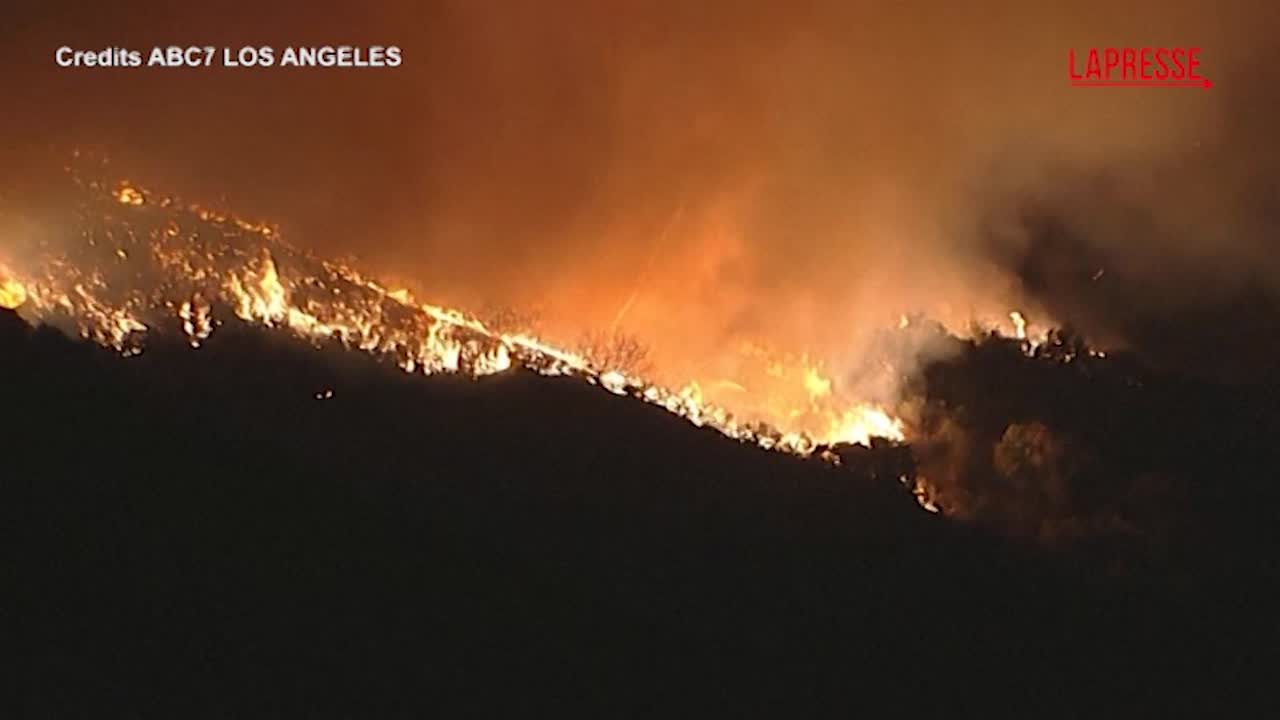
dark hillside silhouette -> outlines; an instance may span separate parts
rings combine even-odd
[[[843,467],[766,452],[575,380],[515,372],[479,380],[410,377],[358,354],[312,347],[231,323],[197,352],[157,335],[142,356],[128,359],[0,312],[2,523],[16,561],[6,603],[17,610],[14,674],[24,716],[407,716],[591,712],[597,716],[857,713],[880,708],[1067,716],[1135,707],[1213,713],[1223,708],[1219,688],[1257,672],[1251,648],[1270,646],[1265,597],[1246,584],[1275,572],[1271,552],[1253,547],[1249,577],[1206,579],[1164,567],[1114,572],[1090,557],[990,535],[972,525],[922,512],[903,485],[871,472],[901,449],[849,450]]]

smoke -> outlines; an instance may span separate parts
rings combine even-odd
[[[991,257],[1017,278],[1020,289],[1058,320],[1071,324],[1099,343],[1137,350],[1149,363],[1224,379],[1251,379],[1263,371],[1274,371],[1280,315],[1280,264],[1272,249],[1280,227],[1280,186],[1273,119],[1280,110],[1280,57],[1272,53],[1244,66],[1225,69],[1226,86],[1210,120],[1183,141],[1142,154],[1123,153],[1090,162],[1064,160],[1044,165],[1040,176],[985,196],[981,221]],[[996,167],[990,178],[1010,175]]]
[[[537,309],[548,332],[569,338],[591,331],[621,329],[647,339],[656,363],[674,376],[732,377],[741,370],[740,346],[761,344],[828,358],[841,381],[888,393],[865,367],[872,342],[903,313],[925,313],[955,328],[1023,306],[1037,319],[1068,322],[1103,340],[1165,352],[1188,314],[1214,325],[1222,313],[1199,314],[1201,297],[1234,309],[1242,291],[1272,302],[1277,267],[1261,240],[1274,228],[1274,99],[1257,52],[1278,27],[1275,10],[1181,2],[1033,4],[994,1],[983,7],[938,3],[595,2],[569,0],[551,3],[389,2],[367,10],[335,3],[232,12],[217,6],[161,10],[128,2],[72,10],[44,4],[17,9],[0,60],[8,94],[5,135],[26,146],[100,147],[145,183],[278,221],[291,241],[322,253],[348,255],[434,301]],[[406,62],[396,70],[64,70],[53,66],[53,48],[170,45],[397,44]],[[1213,89],[1071,89],[1065,82],[1066,49],[1095,45],[1198,45]],[[919,349],[907,348],[892,363],[907,364]]]

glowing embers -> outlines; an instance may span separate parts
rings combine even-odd
[[[133,187],[126,182],[121,184],[114,193],[116,200],[122,204],[137,206],[145,204],[145,197],[143,192]]]

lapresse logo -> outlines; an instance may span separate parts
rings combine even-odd
[[[1148,47],[1094,47],[1078,50],[1074,48],[1068,49],[1067,59],[1070,85],[1077,87],[1199,87],[1208,89],[1213,83],[1202,74],[1201,48],[1197,47]]]

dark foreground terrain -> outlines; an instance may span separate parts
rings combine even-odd
[[[1194,563],[1156,552],[1119,570],[1097,557],[1010,539],[921,511],[902,485],[873,471],[889,448],[864,455],[857,471],[756,450],[575,380],[515,373],[479,380],[409,377],[353,353],[321,351],[270,334],[227,326],[200,352],[156,340],[143,356],[127,360],[2,313],[0,317],[0,524],[14,561],[3,601],[16,621],[4,643],[19,717],[128,717],[560,715],[582,710],[597,716],[885,715],[1108,716],[1221,715],[1228,706],[1272,699],[1265,680],[1275,668],[1276,613],[1267,587],[1275,549],[1235,541],[1199,548]]]

